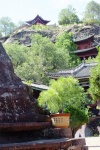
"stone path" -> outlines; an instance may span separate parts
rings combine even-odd
[[[88,146],[88,150],[100,150],[100,137],[89,137],[85,138],[86,140],[86,145]]]

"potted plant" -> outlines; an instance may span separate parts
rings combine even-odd
[[[75,117],[74,111],[71,112],[73,109],[77,111],[77,109],[84,110],[84,115],[85,113],[85,107],[84,107],[87,102],[87,98],[86,94],[81,86],[79,86],[79,84],[78,80],[72,77],[65,78],[61,77],[57,80],[58,81],[53,80],[50,82],[50,86],[48,90],[46,91],[41,92],[39,97],[38,99],[38,103],[40,106],[49,110],[51,114],[51,116],[55,117],[55,115],[61,114],[61,116],[66,113],[67,113],[67,115],[68,119],[71,113],[71,119],[72,117],[73,113]],[[69,126],[69,122],[67,118],[67,123],[65,122],[67,125],[68,126]],[[85,119],[84,122],[81,119],[81,124],[85,123]],[[53,119],[53,121],[55,120],[57,121],[61,119]],[[72,106],[74,107],[71,107]],[[87,119],[86,120],[87,122]],[[63,126],[64,128],[64,125]]]

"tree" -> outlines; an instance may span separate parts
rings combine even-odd
[[[29,58],[28,62],[31,62],[29,63],[34,64],[33,70],[35,77],[34,75],[34,80],[35,82],[44,83],[48,80],[47,77],[46,73],[49,72],[51,72],[62,68],[62,69],[66,67],[66,55],[65,53],[61,53],[57,48],[55,44],[50,41],[47,37],[42,37],[42,36],[38,34],[34,34],[32,37],[32,45],[30,50],[30,54],[28,58]]]
[[[80,62],[81,62],[78,56],[75,55],[74,52],[77,48],[76,44],[74,44],[73,39],[72,33],[70,33],[72,32],[68,33],[65,31],[63,32],[57,37],[56,44],[57,48],[61,50],[59,51],[66,53],[66,57],[67,61],[66,65],[68,65],[65,67],[70,68],[77,66]]]
[[[95,66],[91,72],[90,78],[90,82],[89,93],[96,103],[97,100],[100,100],[100,65],[99,63],[96,67]]]
[[[81,110],[84,106],[82,105],[85,105],[87,101],[86,93],[85,93],[83,88],[80,85],[79,87],[79,83],[78,80],[73,78],[74,77],[70,77],[66,78],[60,77],[57,81],[55,80],[51,80],[50,85],[48,90],[41,92],[40,97],[39,95],[38,101],[40,106],[45,107],[45,105],[50,112],[51,113],[56,113],[60,112],[63,113],[66,107],[72,106],[72,104],[74,108],[81,108]]]
[[[25,81],[29,81],[40,84],[46,84],[49,82],[49,78],[47,77],[47,73],[50,72],[54,72],[58,70],[62,70],[74,66],[78,63],[78,59],[72,54],[70,52],[71,50],[75,50],[75,46],[72,40],[72,36],[68,34],[68,35],[64,33],[57,38],[57,40],[56,44],[52,43],[49,38],[45,37],[40,36],[42,35],[37,34],[33,34],[31,38],[31,44],[32,44],[30,48],[23,45],[19,45],[18,43],[4,45],[5,48],[13,64],[15,72],[21,79]]]
[[[77,16],[74,8],[70,5],[65,9],[61,10],[61,12],[59,14],[59,18],[58,23],[61,25],[65,25],[69,24],[78,23],[79,21],[79,20],[78,16]]]
[[[33,34],[32,39],[32,46],[29,48],[27,48],[23,45],[18,45],[17,43],[4,45],[5,48],[7,52],[11,59],[14,66],[15,72],[21,79],[25,81],[29,81],[41,84],[43,83],[45,84],[49,82],[49,80],[46,74],[47,72],[51,72],[60,69],[65,69],[66,67],[67,61],[66,57],[66,53],[64,52],[59,51],[54,43],[53,43],[46,37],[42,37],[41,35],[37,34]]]
[[[88,91],[92,98],[93,98],[93,99],[95,103],[98,99],[100,102],[100,47],[97,48],[98,50],[99,51],[96,59],[98,63],[91,71],[90,78],[90,86]]]
[[[100,4],[99,4],[94,1],[92,1],[87,4],[84,16],[83,21],[86,23],[100,23],[99,19],[100,21]]]
[[[23,45],[19,45],[18,43],[15,43],[11,44],[4,44],[4,47],[12,62],[15,70],[17,70],[15,69],[19,66],[22,66],[23,63],[26,62],[28,56],[28,52],[29,48],[28,48]]]
[[[75,135],[76,132],[83,124],[88,123],[89,119],[89,117],[88,108],[84,108],[83,110],[83,108],[81,109],[77,107],[76,109],[73,105],[71,106],[66,107],[65,112],[66,114],[66,112],[70,114],[70,127],[72,131],[72,135],[74,139]]]
[[[58,81],[52,80],[48,90],[44,91],[41,92],[39,98],[38,97],[38,102],[39,106],[40,106],[50,111],[50,113],[56,113],[60,112],[60,113],[64,112],[72,114],[71,115],[71,122],[70,127],[72,128],[73,134],[75,134],[74,130],[75,131],[83,124],[88,122],[88,112],[86,107],[85,109],[85,104],[87,104],[89,100],[87,98],[86,94],[81,86],[79,86],[79,84],[78,80],[73,78],[74,77],[62,78],[62,77],[57,80]]]
[[[11,34],[15,27],[15,25],[11,20],[9,17],[2,17],[0,20],[0,32],[1,32],[3,36],[7,36],[7,35]]]

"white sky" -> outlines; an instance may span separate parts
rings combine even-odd
[[[58,21],[58,15],[61,10],[65,8],[69,5],[72,5],[76,10],[77,14],[81,19],[82,17],[82,15],[85,10],[87,3],[88,3],[92,0],[0,0],[0,18],[3,17],[7,17],[11,18],[14,23],[18,23],[20,21],[27,21],[33,19],[37,14],[40,15],[43,19],[47,20],[51,20],[50,24],[57,23]],[[100,4],[100,0],[93,0],[96,2]]]

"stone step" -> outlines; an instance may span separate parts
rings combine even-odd
[[[77,150],[87,150],[89,149],[86,149],[85,145],[86,143],[85,144],[85,140],[84,138],[76,139],[72,139],[63,138],[59,139],[45,140],[40,140],[29,142],[18,143],[6,144],[0,144],[0,150],[34,150],[32,149],[37,150],[68,150],[69,147],[69,150],[76,150],[76,149],[75,148],[75,147],[79,148]],[[74,149],[71,149],[71,147],[74,148]]]
[[[72,133],[71,128],[48,128],[50,129],[45,129],[44,132],[44,134],[47,139],[49,139],[56,138],[54,139],[59,138],[67,138],[71,139],[72,137]]]
[[[4,132],[3,131],[5,132],[8,131],[28,131],[45,129],[45,128],[50,127],[51,123],[49,122],[20,122],[16,123],[0,123],[0,131]]]

